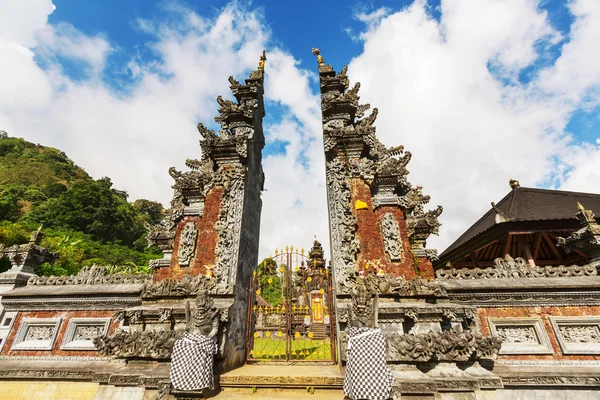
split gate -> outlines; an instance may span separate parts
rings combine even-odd
[[[291,247],[286,247],[285,251],[276,251],[275,256],[265,260],[254,273],[250,287],[249,318],[247,356],[248,361],[327,362],[336,362],[335,338],[335,327],[331,273],[322,261],[319,266],[316,260],[310,260],[304,253],[304,248],[300,251]]]

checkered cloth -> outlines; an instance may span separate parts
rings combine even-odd
[[[186,332],[183,337],[175,342],[173,349],[172,355],[170,376],[171,382],[174,388],[180,390],[200,390],[204,388],[208,388],[213,389],[214,385],[213,374],[213,365],[214,355],[217,351],[217,347],[216,343],[213,339],[206,336]]]
[[[360,399],[371,400],[389,400],[393,378],[386,364],[386,343],[384,337],[379,328],[360,328],[350,327],[347,332],[348,341],[347,352],[347,360],[344,384],[344,394],[354,400]]]

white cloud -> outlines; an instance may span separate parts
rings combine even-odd
[[[211,123],[217,108],[216,95],[230,96],[227,78],[231,74],[242,80],[251,68],[255,68],[262,49],[267,47],[266,99],[288,110],[285,120],[268,119],[267,139],[287,142],[285,154],[267,157],[264,162],[266,177],[262,222],[261,257],[288,244],[309,246],[314,232],[325,242],[327,229],[320,124],[320,108],[317,96],[309,88],[309,73],[299,69],[292,56],[267,45],[270,33],[259,12],[245,9],[236,3],[227,6],[213,19],[205,18],[175,3],[167,3],[161,21],[138,20],[137,28],[155,36],[153,41],[144,44],[153,51],[156,59],[150,60],[133,57],[127,67],[135,84],[125,93],[117,92],[102,80],[102,73],[113,47],[107,37],[86,35],[66,23],[47,25],[47,16],[54,8],[49,0],[25,5],[41,12],[33,13],[7,9],[6,20],[19,13],[21,21],[12,28],[25,30],[21,34],[1,35],[0,59],[12,61],[0,64],[0,125],[11,134],[62,149],[94,177],[110,176],[117,187],[127,189],[132,199],[141,197],[161,200],[165,205],[170,201],[172,180],[166,172],[170,165],[183,168],[185,158],[200,158],[199,136],[195,128],[197,122]],[[76,81],[60,69],[59,57],[83,64],[85,76]],[[34,54],[50,66],[41,70],[33,59]]]
[[[491,201],[497,201],[509,190],[508,179],[517,178],[523,186],[535,186],[553,178],[564,179],[564,171],[574,167],[570,179],[574,187],[595,172],[567,158],[557,165],[553,157],[560,157],[566,149],[586,156],[590,163],[599,158],[596,147],[580,148],[573,144],[566,148],[571,137],[563,131],[571,113],[599,82],[600,65],[594,43],[600,24],[597,2],[575,1],[570,4],[576,19],[568,42],[556,64],[526,86],[515,80],[519,70],[533,63],[537,57],[535,43],[557,43],[562,38],[552,27],[535,1],[516,1],[448,0],[442,2],[442,16],[439,23],[428,15],[425,1],[418,1],[408,8],[384,18],[379,25],[368,25],[364,34],[364,52],[350,62],[349,76],[362,83],[362,100],[380,108],[377,136],[388,146],[402,144],[413,153],[409,178],[414,184],[423,184],[425,192],[432,195],[432,205],[443,204],[441,237],[430,240],[430,245],[443,249],[488,209]],[[511,85],[503,86],[498,77],[512,81]],[[583,184],[578,190],[598,190]],[[494,75],[487,68],[493,66]]]
[[[133,83],[124,91],[117,91],[101,79],[109,56],[118,46],[108,36],[88,36],[68,24],[49,25],[46,18],[55,8],[49,0],[31,1],[0,5],[0,59],[10,61],[0,63],[0,127],[15,136],[61,148],[94,177],[111,176],[116,186],[127,190],[133,199],[141,197],[160,200],[167,205],[172,193],[168,166],[182,168],[185,158],[200,158],[196,123],[210,123],[217,110],[216,95],[229,93],[227,78],[230,74],[240,79],[255,65],[262,49],[267,48],[266,86],[267,114],[265,133],[269,142],[283,142],[286,152],[264,157],[265,181],[261,233],[261,257],[287,244],[309,247],[314,233],[328,248],[328,236],[319,98],[309,87],[317,72],[300,69],[293,56],[269,44],[272,35],[260,12],[232,3],[213,18],[199,15],[175,3],[168,3],[159,21],[138,20],[137,29],[153,35],[153,40],[142,44],[155,58],[133,56],[126,67]],[[363,101],[379,107],[378,134],[387,146],[402,144],[413,153],[409,179],[432,195],[432,205],[444,205],[442,236],[431,244],[442,249],[508,190],[508,178],[518,178],[525,187],[555,179],[569,189],[595,191],[600,183],[600,150],[597,145],[575,145],[564,129],[572,111],[583,103],[591,107],[597,102],[600,63],[594,46],[600,24],[599,6],[592,0],[569,3],[576,20],[558,61],[526,86],[517,82],[518,71],[536,60],[539,43],[557,43],[562,39],[533,1],[447,0],[442,3],[440,23],[428,16],[424,0],[398,12],[382,9],[356,16],[367,26],[358,36],[364,41],[364,52],[350,63],[350,78],[361,81]],[[60,68],[57,58],[67,58],[84,66],[84,77],[74,81]],[[271,115],[270,104],[284,110],[281,117]],[[34,60],[34,54],[48,64],[42,70]],[[497,77],[512,82],[504,87]]]

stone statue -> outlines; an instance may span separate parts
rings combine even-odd
[[[377,293],[370,289],[367,285],[365,278],[360,277],[356,279],[356,283],[351,293],[352,301],[349,316],[349,326],[354,327],[366,327],[373,328],[377,327]]]
[[[206,292],[202,292],[197,296],[195,309],[192,314],[192,308],[189,301],[186,301],[185,314],[186,312],[186,330],[191,333],[196,333],[210,338],[214,338],[217,335],[219,327],[219,320],[218,316],[219,310],[214,308],[212,298]]]

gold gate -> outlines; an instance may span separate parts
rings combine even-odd
[[[335,330],[331,274],[322,257],[322,251],[315,241],[315,246],[306,257],[303,250],[286,247],[285,251],[276,251],[275,256],[267,259],[254,272],[250,288],[252,301],[250,301],[247,358],[251,361],[286,361],[335,362]]]

